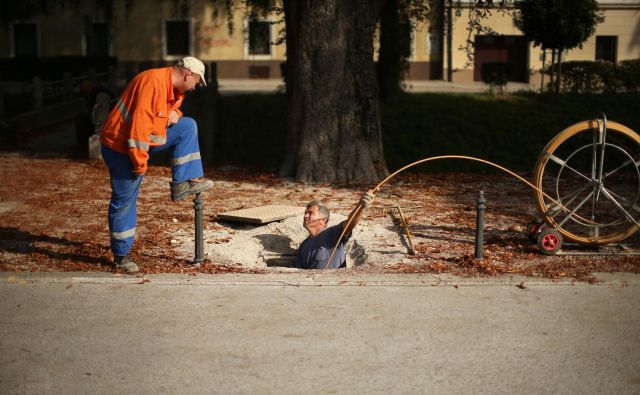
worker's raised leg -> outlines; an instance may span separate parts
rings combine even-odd
[[[196,122],[192,118],[186,117],[181,117],[178,122],[167,129],[167,143],[161,146],[152,147],[149,151],[151,155],[171,149],[172,149],[172,177],[171,188],[172,200],[179,200],[190,194],[201,192],[211,187],[214,184],[209,180],[198,180],[204,175],[198,140],[198,131]]]

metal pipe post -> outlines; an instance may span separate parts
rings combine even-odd
[[[477,201],[477,210],[476,227],[475,250],[475,259],[483,259],[483,240],[484,218],[484,213],[486,206],[486,201],[482,190]]]
[[[204,262],[203,237],[203,201],[200,193],[196,193],[193,202],[194,202],[195,218],[195,254],[194,263],[198,264]]]

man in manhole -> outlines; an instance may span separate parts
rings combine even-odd
[[[327,225],[330,215],[329,211],[326,206],[316,200],[309,202],[304,213],[303,225],[310,235],[300,244],[296,258],[296,267],[304,269],[346,268],[346,254],[345,247],[353,229],[358,223],[365,208],[373,204],[374,196],[373,191],[369,191],[361,197],[360,202],[361,209],[355,208],[346,220],[336,225],[329,227]],[[344,230],[344,235],[337,246],[338,240]],[[332,262],[326,264],[330,258]]]

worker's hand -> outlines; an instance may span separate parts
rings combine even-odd
[[[168,126],[170,126],[177,123],[179,119],[179,115],[175,110],[171,110],[169,114],[168,121]]]
[[[373,203],[374,199],[374,195],[373,190],[369,190],[362,196],[360,201],[364,209],[368,207]]]

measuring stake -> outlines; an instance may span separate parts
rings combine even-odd
[[[484,217],[484,211],[486,207],[486,201],[484,197],[483,191],[480,191],[479,197],[477,201],[477,214],[476,227],[475,250],[475,259],[483,259],[483,239]]]
[[[203,241],[203,201],[200,193],[196,193],[193,202],[194,202],[195,218],[195,254],[194,263],[197,264],[204,262]]]

